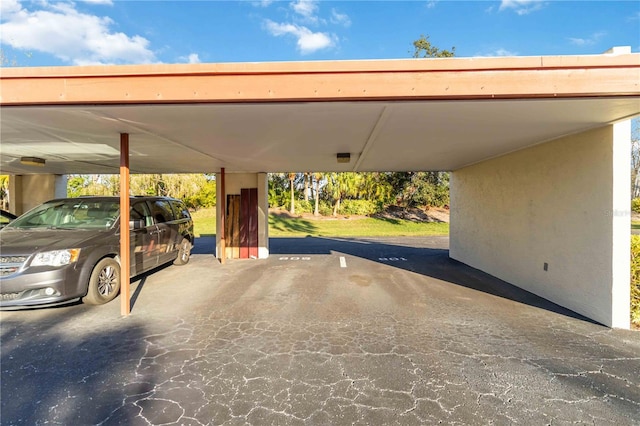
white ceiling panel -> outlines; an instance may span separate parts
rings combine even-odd
[[[297,103],[269,103],[69,106],[22,106],[2,107],[0,117],[0,173],[28,174],[33,173],[118,173],[120,133],[130,133],[130,164],[132,173],[215,172],[224,167],[228,172],[360,171],[452,170],[539,143],[604,125],[640,114],[640,98],[609,98],[437,101],[369,101]],[[45,168],[21,165],[19,159],[23,156],[36,156],[46,159]],[[336,153],[349,152],[352,160],[346,164],[337,164]]]

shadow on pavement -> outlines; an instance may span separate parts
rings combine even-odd
[[[3,321],[1,336],[1,412],[0,424],[5,425],[30,425],[46,423],[71,425],[99,424],[109,418],[110,424],[129,424],[140,410],[135,408],[127,412],[123,407],[124,402],[122,377],[132,376],[130,370],[135,368],[145,351],[142,331],[140,327],[120,323],[120,327],[106,327],[79,329],[78,323],[92,322],[92,318],[84,319],[76,318],[83,315],[91,316],[91,311],[100,307],[73,306],[49,311],[36,321],[22,322],[17,315]],[[126,394],[141,397],[153,386],[154,375],[151,370],[146,376],[126,385]]]
[[[596,324],[599,323],[509,283],[450,258],[448,248],[418,247],[393,243],[398,240],[410,245],[412,240],[423,242],[429,238],[402,237],[389,239],[381,238],[343,238],[308,237],[304,238],[270,238],[270,255],[326,255],[338,252],[399,268],[441,280],[453,284],[501,297],[563,315]]]

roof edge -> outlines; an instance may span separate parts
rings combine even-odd
[[[120,65],[67,66],[51,67],[20,67],[0,68],[0,79],[23,78],[61,78],[111,76],[176,75],[200,75],[225,74],[229,75],[272,74],[354,73],[373,72],[477,71],[486,70],[537,69],[608,68],[636,66],[640,68],[640,53],[614,54],[605,53],[597,55],[539,56],[496,57],[432,58],[326,61],[271,62],[208,63],[204,64],[154,64]]]

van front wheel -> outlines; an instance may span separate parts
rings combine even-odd
[[[104,258],[97,263],[92,271],[88,284],[88,288],[86,296],[82,298],[83,303],[94,305],[104,304],[114,299],[117,295],[120,289],[120,266],[117,261],[111,258]]]

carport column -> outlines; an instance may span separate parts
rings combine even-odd
[[[35,175],[11,175],[9,178],[9,210],[15,214],[21,214],[53,198],[63,198],[67,196],[67,175],[40,174]]]
[[[269,257],[269,235],[268,230],[269,218],[268,207],[269,209],[268,200],[268,173],[257,173],[258,181],[258,241],[258,254],[260,259],[265,259]]]
[[[230,247],[232,243],[232,236],[224,234],[225,220],[222,215],[226,207],[226,195],[240,195],[242,189],[250,189],[257,188],[257,204],[258,258],[268,258],[269,254],[268,221],[268,177],[267,173],[225,173],[223,178],[221,172],[216,175],[216,192],[218,196],[216,214],[216,257],[222,259],[225,255],[222,245],[222,235],[226,235],[225,236],[226,247]]]
[[[124,133],[120,135],[120,268],[121,282],[120,287],[121,309],[121,315],[126,316],[130,315],[130,236],[129,219],[130,221],[129,184],[130,173],[129,166],[129,134]]]
[[[451,176],[451,206],[450,257],[488,273],[610,327],[630,328],[630,120],[562,138],[454,171]]]
[[[216,210],[217,217],[219,218],[216,223],[220,225],[219,226],[216,231],[216,235],[219,235],[220,239],[220,251],[217,250],[217,257],[223,265],[226,260],[225,252],[226,254],[226,195],[225,172],[225,168],[221,168],[221,171],[217,180],[219,188],[216,192],[217,196],[219,195],[218,203],[218,207]],[[219,216],[218,212],[222,212]]]

